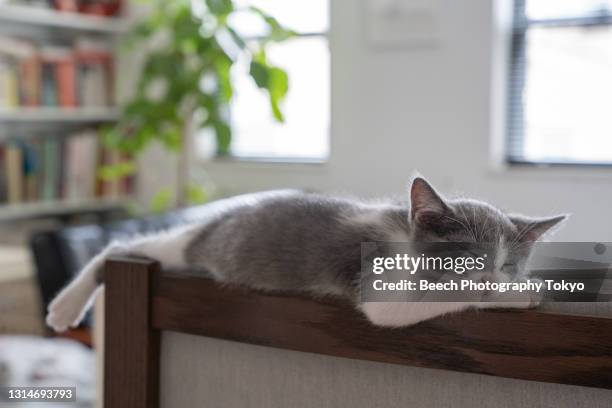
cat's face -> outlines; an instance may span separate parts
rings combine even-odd
[[[512,280],[518,275],[523,275],[534,243],[553,227],[564,220],[565,216],[538,219],[515,215],[509,215],[486,203],[477,200],[465,199],[444,200],[428,182],[421,178],[415,178],[411,188],[411,222],[414,242],[447,242],[470,243],[469,247],[478,252],[487,252],[489,271],[497,276]]]

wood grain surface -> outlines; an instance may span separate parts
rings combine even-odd
[[[152,276],[157,273],[157,264],[147,261],[133,259],[125,260],[118,259],[109,261],[106,265],[104,273],[105,289],[105,333],[104,342],[105,346],[104,357],[104,406],[108,408],[156,408],[159,404],[159,378],[160,332],[152,328],[150,317],[150,285]]]
[[[142,260],[125,259],[111,261],[106,265],[105,278],[106,289],[104,402],[106,407],[155,408],[159,407],[159,384],[160,332],[167,330],[272,347],[357,359],[465,372],[520,379],[612,389],[612,318],[577,316],[536,311],[496,310],[466,312],[430,320],[408,328],[390,329],[373,326],[348,302],[338,299],[314,299],[298,294],[273,294],[220,285],[208,279],[174,275],[160,272],[156,263]]]
[[[336,299],[312,299],[303,295],[271,294],[223,286],[207,279],[166,274],[154,271],[152,277],[152,324],[155,329],[174,331],[280,348],[358,359],[483,374],[520,379],[605,388],[612,389],[612,319],[605,318],[548,313],[531,310],[524,311],[506,310],[471,311],[438,318],[407,328],[389,329],[372,326],[350,303]]]

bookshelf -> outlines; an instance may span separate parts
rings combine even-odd
[[[16,205],[0,205],[0,222],[13,221],[38,217],[61,216],[82,213],[89,213],[104,212],[122,209],[129,204],[129,197],[118,197],[118,198],[83,200],[63,200],[43,202],[38,202],[24,203]]]
[[[116,121],[119,117],[119,111],[115,108],[57,108],[41,107],[39,108],[26,108],[0,109],[0,122],[7,124],[12,123],[46,123],[50,122],[57,123],[105,123]]]
[[[114,122],[120,118],[120,110],[116,108],[117,48],[121,35],[127,32],[131,24],[123,16],[109,17],[54,9],[48,1],[49,7],[33,5],[14,1],[8,3],[0,1],[0,41],[0,69],[0,83],[18,90],[0,97],[0,222],[46,217],[64,217],[76,214],[100,214],[124,208],[130,203],[133,191],[133,180],[121,179],[116,182],[100,181],[96,176],[99,166],[115,163],[123,158],[110,152],[95,140],[95,129],[100,125]],[[77,4],[95,5],[96,0]]]
[[[78,13],[54,10],[15,4],[0,4],[0,23],[25,24],[44,26],[67,30],[95,32],[113,34],[120,34],[128,31],[129,25],[125,18],[114,18],[85,15]]]

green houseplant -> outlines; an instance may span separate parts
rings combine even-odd
[[[292,31],[285,28],[273,17],[257,7],[237,8],[232,0],[158,0],[152,3],[151,13],[133,29],[129,37],[128,45],[144,54],[144,63],[134,95],[123,108],[121,118],[116,125],[104,130],[106,146],[137,156],[152,141],[160,142],[169,150],[181,154],[178,172],[177,205],[182,206],[190,199],[201,200],[204,196],[188,183],[190,140],[195,129],[208,128],[214,131],[218,155],[229,155],[232,132],[229,123],[229,105],[233,96],[231,70],[238,57],[247,57],[250,61],[249,73],[256,85],[268,94],[272,113],[276,120],[283,121],[281,105],[289,86],[286,72],[269,61],[265,50],[271,42],[284,41],[293,35]],[[246,40],[232,24],[233,13],[246,13],[261,20],[266,29],[266,35]],[[135,169],[134,164],[128,162],[101,169],[101,176],[108,178],[124,176]]]

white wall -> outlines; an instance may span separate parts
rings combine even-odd
[[[417,169],[445,192],[454,192],[485,199],[504,208],[533,215],[543,215],[569,212],[573,215],[563,231],[558,233],[557,240],[612,241],[612,226],[609,215],[612,199],[612,170],[534,168],[525,170],[493,168],[490,154],[503,123],[499,116],[503,85],[503,57],[508,43],[498,36],[504,25],[495,16],[502,1],[476,0],[437,0],[440,33],[438,44],[432,48],[375,50],[365,42],[364,23],[364,0],[332,0],[330,45],[332,54],[332,154],[328,163],[320,165],[270,164],[214,161],[202,165],[217,184],[227,191],[248,191],[290,186],[350,192],[368,196],[403,192],[413,170]],[[501,86],[491,86],[496,80]]]

